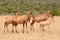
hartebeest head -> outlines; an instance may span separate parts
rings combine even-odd
[[[32,10],[28,11],[28,16],[29,18],[33,17],[32,11],[30,11]]]
[[[20,13],[19,10],[16,14],[16,16],[20,16]]]
[[[53,15],[51,11],[49,9],[47,12],[50,18],[51,16],[53,19]]]
[[[53,20],[54,18],[52,12],[49,10],[47,12],[50,18],[51,17]],[[54,19],[53,21],[55,22]]]

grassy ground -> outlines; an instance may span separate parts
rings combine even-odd
[[[28,22],[28,27],[29,33],[26,33],[26,29],[25,28],[25,33],[23,35],[22,30],[22,24],[20,25],[18,25],[18,29],[19,33],[11,33],[12,27],[12,25],[9,25],[8,30],[9,28],[9,32],[3,32],[4,30],[4,26],[3,28],[4,24],[4,19],[8,16],[0,16],[0,40],[60,40],[60,16],[55,16],[54,18],[55,22],[53,22],[50,26],[50,30],[49,32],[46,25],[45,29],[46,27],[46,31],[44,32],[42,32],[39,28],[39,24],[37,23],[34,24],[34,27],[35,31],[30,31],[29,28],[30,26]]]

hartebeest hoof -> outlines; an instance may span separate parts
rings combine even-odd
[[[4,31],[5,33],[5,30]]]
[[[25,31],[21,32],[24,33],[24,32]]]
[[[12,30],[12,33],[14,33],[14,30]]]
[[[26,33],[29,33],[27,30]]]
[[[46,31],[44,29],[41,31]]]
[[[33,31],[35,31],[34,28]]]
[[[16,33],[20,33],[17,31],[16,29]]]
[[[24,30],[22,30],[22,33],[24,33]]]
[[[32,28],[30,28],[31,31],[36,31]]]

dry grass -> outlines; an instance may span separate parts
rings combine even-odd
[[[26,33],[26,32],[24,34],[22,33],[22,25],[18,25],[18,30],[19,30],[19,33],[11,33],[12,25],[9,25],[8,29],[9,28],[9,32],[5,32],[5,33],[3,31],[4,31],[3,25],[4,26],[4,19],[5,19],[5,17],[7,17],[7,16],[0,16],[0,40],[60,40],[60,17],[59,16],[55,16],[55,22],[54,22],[50,25],[50,31],[48,31],[47,27],[46,27],[46,31],[45,32],[40,31],[40,29],[39,29],[39,24],[38,23],[35,23],[34,28],[35,28],[35,31],[31,31],[29,30],[29,33]],[[29,27],[29,24],[28,24],[28,27]],[[26,31],[26,30],[25,31]]]

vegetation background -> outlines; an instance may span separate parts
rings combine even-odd
[[[26,14],[27,14],[27,11],[31,8],[34,15],[39,15],[37,14],[43,13],[48,10],[51,10],[53,15],[59,16],[60,14],[60,0],[0,0],[0,15],[16,15],[14,14],[18,11],[20,11],[20,13],[21,15]]]

